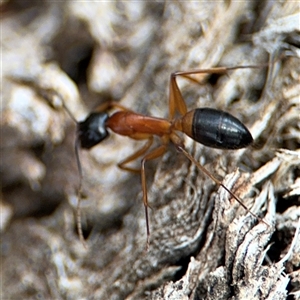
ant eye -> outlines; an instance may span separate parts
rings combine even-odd
[[[106,113],[100,112],[102,113],[93,113],[87,117],[84,121],[78,123],[78,139],[80,142],[81,148],[85,149],[89,149],[96,145],[106,138],[109,135],[107,130],[106,129],[106,122],[108,118],[108,114]]]

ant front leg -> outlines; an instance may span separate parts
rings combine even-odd
[[[125,107],[117,102],[113,101],[109,101],[104,103],[103,103],[99,105],[95,108],[94,112],[104,112],[109,110],[115,108],[119,109],[123,111],[127,111],[131,112],[133,111]]]
[[[153,142],[153,138],[154,137],[150,136],[146,144],[141,148],[137,151],[120,162],[118,163],[118,167],[123,170],[137,173],[140,172],[140,169],[131,168],[126,166],[125,165],[135,160],[139,157],[146,153],[147,151],[151,146]]]
[[[142,158],[141,165],[141,169],[136,169],[124,166],[127,164],[135,160],[139,157],[146,153],[151,146],[153,142],[153,136],[149,136],[147,143],[141,148],[137,151],[119,163],[117,166],[123,170],[134,172],[141,172],[141,177],[143,196],[143,201],[145,209],[146,226],[147,238],[147,250],[150,242],[150,231],[148,211],[149,203],[148,205],[147,188],[146,182],[145,165],[146,161],[152,160],[157,158],[161,156],[165,153],[167,149],[167,145],[165,143],[147,154]],[[135,139],[132,135],[131,137]]]

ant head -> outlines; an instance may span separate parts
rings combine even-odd
[[[78,123],[77,128],[77,137],[80,144],[81,148],[85,149],[89,149],[96,145],[106,138],[109,134],[106,128],[106,122],[108,118],[108,114],[104,112],[99,112],[101,113],[92,113],[83,121]]]

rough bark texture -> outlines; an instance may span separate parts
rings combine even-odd
[[[39,2],[5,1],[1,4],[2,50],[1,173],[2,191],[1,214],[1,253],[2,299],[273,299],[300,298],[300,246],[299,229],[300,207],[300,159],[299,82],[300,72],[299,3],[290,1],[282,2],[229,1],[207,2],[198,1],[136,2]],[[146,230],[139,175],[119,171],[115,164],[140,147],[140,143],[114,135],[90,152],[83,151],[81,155],[84,175],[82,212],[87,248],[83,247],[77,236],[75,214],[78,177],[73,146],[76,128],[54,93],[59,93],[76,118],[81,121],[96,106],[110,99],[141,113],[163,117],[168,115],[168,80],[171,73],[178,70],[255,64],[262,68],[237,70],[221,76],[201,76],[202,85],[186,80],[180,80],[181,90],[189,108],[208,106],[228,111],[243,121],[255,137],[255,146],[237,151],[225,151],[209,149],[186,138],[186,147],[190,153],[244,201],[254,214],[264,218],[265,224],[252,216],[172,147],[163,158],[147,165],[151,236],[150,248],[146,252]],[[266,62],[273,62],[267,67],[261,66]]]

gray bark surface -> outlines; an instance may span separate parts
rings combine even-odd
[[[75,1],[30,3],[24,6],[16,1],[3,1],[2,7],[1,139],[1,255],[2,299],[277,299],[300,299],[300,171],[300,100],[300,52],[299,3],[290,1],[265,1],[258,4],[253,1],[204,2],[200,1],[132,2],[79,2]],[[186,148],[194,157],[238,196],[263,222],[252,216],[173,147],[162,158],[146,164],[150,210],[150,248],[146,251],[146,227],[139,174],[131,174],[118,169],[117,164],[144,143],[114,135],[90,151],[82,151],[83,181],[82,221],[85,232],[87,249],[81,244],[76,231],[76,191],[79,180],[74,152],[75,125],[62,106],[59,95],[77,120],[81,120],[98,105],[112,99],[137,112],[167,118],[169,77],[173,71],[254,64],[260,68],[234,70],[219,76],[202,75],[197,77],[199,84],[183,79],[178,81],[189,109],[200,107],[211,107],[228,111],[246,124],[255,139],[253,147],[235,151],[213,150],[185,138]]]

